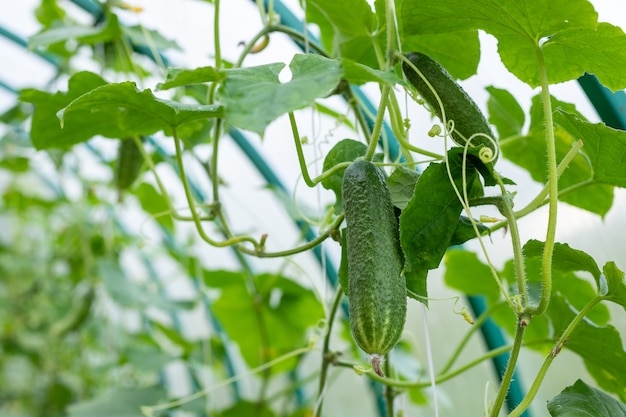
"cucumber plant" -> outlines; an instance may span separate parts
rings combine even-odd
[[[626,134],[620,129],[589,121],[573,105],[553,97],[551,86],[590,73],[612,92],[626,88],[626,47],[626,36],[619,27],[599,21],[589,0],[525,0],[505,2],[442,0],[434,4],[393,0],[334,2],[326,0],[301,1],[305,21],[318,27],[319,38],[295,23],[280,1],[256,2],[257,32],[239,46],[229,44],[228,31],[241,28],[223,21],[228,2],[213,0],[200,6],[213,15],[211,64],[189,69],[167,64],[166,51],[176,45],[152,29],[126,26],[118,16],[139,11],[124,3],[105,1],[92,25],[81,25],[61,3],[43,1],[37,11],[42,31],[29,39],[31,50],[62,60],[72,56],[94,59],[85,66],[72,58],[58,68],[68,79],[67,90],[21,89],[19,105],[1,117],[11,135],[3,140],[1,168],[21,176],[35,167],[28,157],[15,154],[15,138],[28,133],[29,144],[56,164],[59,184],[43,181],[56,191],[65,189],[68,174],[82,185],[81,199],[105,217],[101,237],[82,227],[69,245],[82,255],[45,259],[57,282],[67,275],[73,289],[88,276],[87,294],[74,310],[53,305],[54,314],[35,315],[15,324],[0,318],[0,364],[14,363],[15,345],[33,348],[21,358],[33,365],[54,363],[41,347],[49,340],[58,355],[59,339],[92,341],[95,353],[81,358],[87,367],[103,366],[96,352],[109,349],[102,334],[81,333],[103,320],[120,335],[120,355],[107,357],[114,397],[99,384],[82,384],[79,370],[67,378],[55,366],[47,365],[45,392],[63,391],[66,400],[57,404],[58,415],[159,413],[192,410],[202,415],[300,416],[341,414],[341,388],[334,376],[367,382],[363,392],[377,400],[350,405],[352,413],[367,414],[373,402],[382,416],[417,414],[428,406],[438,413],[437,390],[447,390],[445,381],[456,380],[473,395],[462,401],[458,392],[446,392],[455,400],[446,414],[527,416],[545,411],[544,389],[563,350],[577,356],[586,369],[577,380],[545,391],[562,391],[547,403],[551,416],[593,415],[603,408],[612,416],[624,411],[626,360],[618,324],[626,304],[626,287],[620,255],[602,264],[570,242],[557,242],[557,225],[564,202],[605,218],[614,204],[614,189],[624,188]],[[442,271],[448,289],[486,304],[464,335],[446,331],[446,348],[422,357],[427,333],[415,333],[415,320],[434,304],[449,306],[449,321],[457,320],[457,308],[431,288],[433,271]],[[498,54],[507,71],[538,93],[527,107],[502,86],[489,86],[488,117],[457,81],[476,74],[481,53],[478,30],[498,39]],[[264,225],[270,211],[250,202],[253,224],[245,223],[240,207],[256,194],[232,174],[241,165],[223,144],[230,135],[271,186],[261,190],[284,205],[288,216]],[[53,204],[31,198],[14,186],[4,194],[3,214],[24,218],[27,202],[36,216],[48,209],[49,217],[37,223],[48,237],[68,199],[61,192]],[[192,305],[168,298],[162,285],[155,295],[123,265],[127,258],[141,259],[146,273],[160,283],[166,269],[186,278],[194,292]],[[97,147],[119,146],[114,183],[82,177],[80,151],[92,151],[109,170],[116,163]],[[295,180],[286,187],[255,150],[279,138],[280,147],[269,152],[281,162],[292,154]],[[517,165],[543,186],[521,207],[511,167],[504,160]],[[469,340],[488,322],[502,332],[506,343],[469,353]],[[207,317],[200,343],[179,326],[179,313],[200,306]],[[281,79],[285,63],[273,61],[271,53],[282,35],[303,48],[289,59],[290,80]],[[483,389],[467,371],[494,358],[499,367],[495,389]],[[166,392],[165,369],[176,361],[189,379],[189,393]],[[543,355],[542,365],[520,369],[531,382],[514,396],[523,350]],[[511,257],[498,266],[489,238],[504,229]],[[137,312],[140,331],[114,315],[89,320],[111,302],[113,313]],[[526,216],[543,216],[546,232],[528,239]],[[143,219],[139,232],[119,233],[125,215],[133,221],[140,207]],[[301,192],[316,195],[319,206],[310,210],[296,201]],[[22,294],[19,279],[0,262],[0,270],[10,276],[10,294]],[[320,277],[302,264],[310,255],[324,268]],[[307,120],[332,121],[327,129],[307,128]],[[375,106],[371,106],[362,85],[375,86]],[[294,223],[302,234],[291,239],[283,222]],[[12,329],[44,335],[39,338],[23,338]],[[20,252],[0,242],[0,255]],[[112,197],[114,187],[125,192],[124,202]],[[417,121],[435,115],[441,126]],[[194,247],[188,247],[189,230],[193,232]],[[84,69],[100,65],[99,75]],[[64,248],[63,239],[47,243]],[[442,367],[438,355],[450,354]]]

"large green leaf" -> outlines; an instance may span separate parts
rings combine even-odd
[[[566,388],[559,394],[548,402],[547,407],[552,417],[622,417],[626,416],[626,405],[619,402],[605,393],[595,388],[588,385],[579,379],[573,385]]]
[[[212,306],[212,310],[231,340],[237,343],[244,359],[250,367],[255,367],[300,347],[306,344],[306,331],[323,317],[323,309],[313,292],[280,275],[262,274],[252,277],[244,273],[225,271],[204,271],[204,280],[207,286],[220,290],[220,294]],[[282,363],[274,369],[288,369],[288,364]],[[249,292],[252,285],[256,294]]]
[[[343,74],[340,61],[334,60],[311,54],[299,54],[294,57],[290,64],[291,78],[287,83],[281,83],[278,76],[284,67],[283,63],[277,63],[245,68],[226,70],[226,77],[221,86],[219,93],[225,107],[225,118],[232,126],[262,134],[267,126],[279,116],[288,112],[311,105],[315,99],[328,96],[337,86]]]
[[[120,138],[149,135],[162,130],[167,133],[184,124],[212,117],[222,117],[224,113],[222,107],[215,105],[197,105],[180,103],[155,97],[150,90],[139,91],[134,82],[122,82],[99,87],[77,98],[66,107],[58,112],[62,127],[67,126],[82,126],[82,134],[74,139],[82,138],[83,141],[97,134],[111,138]],[[70,139],[65,138],[62,145],[70,144]]]
[[[442,0],[429,3],[427,7],[420,2],[404,1],[400,7],[400,14],[405,36],[455,32],[460,30],[481,29],[496,37],[501,58],[507,69],[521,80],[533,87],[539,86],[536,51],[541,45],[551,84],[578,78],[585,71],[596,74],[603,84],[615,91],[626,87],[626,80],[620,72],[626,64],[626,37],[620,29],[608,24],[597,24],[597,15],[591,3],[586,0],[526,0],[512,1],[478,0],[470,2],[462,0]]]
[[[35,107],[32,118],[30,135],[34,148],[41,149],[63,146],[62,143],[69,142],[67,146],[81,141],[83,137],[82,126],[67,126],[63,130],[55,114],[78,97],[96,88],[107,84],[107,82],[99,76],[90,72],[78,72],[69,79],[67,93],[58,92],[54,94],[34,89],[26,89],[20,92],[20,101],[31,103]]]

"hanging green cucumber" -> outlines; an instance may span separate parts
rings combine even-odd
[[[403,331],[406,315],[407,295],[405,278],[402,274],[403,257],[399,241],[398,223],[394,211],[389,190],[382,171],[371,162],[361,159],[352,163],[345,171],[342,184],[342,195],[346,224],[346,245],[348,272],[348,285],[350,324],[351,331],[356,342],[363,351],[370,355],[372,367],[377,374],[382,376],[381,363],[383,358],[397,343]]]
[[[426,55],[418,52],[411,52],[404,55],[408,60],[424,75],[439,97],[444,108],[447,121],[454,120],[454,129],[451,133],[451,137],[457,144],[464,146],[468,138],[475,134],[483,134],[493,138],[493,133],[480,109],[467,93],[439,63]],[[423,99],[429,104],[440,119],[442,118],[442,111],[435,95],[423,79],[407,63],[403,61],[403,71],[408,81],[412,84]],[[494,144],[483,136],[479,136],[472,140],[472,145],[477,146],[483,145],[493,150]]]
[[[120,141],[118,149],[118,153],[115,171],[114,181],[119,193],[121,193],[132,185],[138,177],[143,163],[143,158],[134,138],[127,138]]]

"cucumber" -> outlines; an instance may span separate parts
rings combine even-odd
[[[445,69],[436,61],[421,52],[411,52],[404,55],[424,75],[437,93],[445,109],[446,119],[454,121],[454,129],[451,133],[451,137],[457,144],[464,146],[468,138],[477,133],[481,133],[493,138],[493,133],[483,114],[477,105],[465,91]],[[429,104],[440,119],[442,118],[441,110],[435,95],[421,77],[407,63],[403,61],[403,71],[406,77],[424,100]],[[484,137],[480,136],[472,140],[472,146],[479,146],[484,145],[493,150],[494,144]]]
[[[132,185],[138,177],[143,163],[143,158],[139,149],[133,138],[128,138],[120,141],[118,149],[117,161],[115,169],[115,176],[114,180],[119,193],[131,187]]]
[[[399,240],[399,230],[389,190],[382,172],[371,162],[361,159],[352,163],[345,171],[342,183],[342,195],[346,224],[346,245],[348,274],[349,320],[352,334],[358,346],[371,357],[372,367],[377,374],[383,376],[380,365],[382,359],[397,343],[403,331],[406,318],[407,298],[406,281],[402,274],[403,258]]]

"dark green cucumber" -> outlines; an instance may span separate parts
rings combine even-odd
[[[371,357],[373,369],[381,376],[380,362],[383,356],[395,346],[402,334],[406,317],[407,294],[405,278],[402,274],[403,260],[399,239],[399,230],[390,195],[383,173],[371,162],[364,160],[356,160],[345,171],[342,184],[342,195],[346,224],[346,245],[348,272],[348,283],[350,326],[352,334],[359,347]]]
[[[404,56],[424,75],[437,93],[445,109],[446,119],[454,121],[454,130],[451,134],[452,138],[457,144],[464,146],[468,138],[475,134],[480,133],[493,137],[493,133],[480,109],[467,93],[439,63],[426,55],[418,52],[410,52]],[[407,63],[403,61],[403,71],[408,81],[412,84],[423,99],[429,104],[440,119],[442,118],[441,109],[435,95],[421,77]],[[484,145],[493,150],[493,144],[484,137],[480,136],[472,140],[472,146]]]

